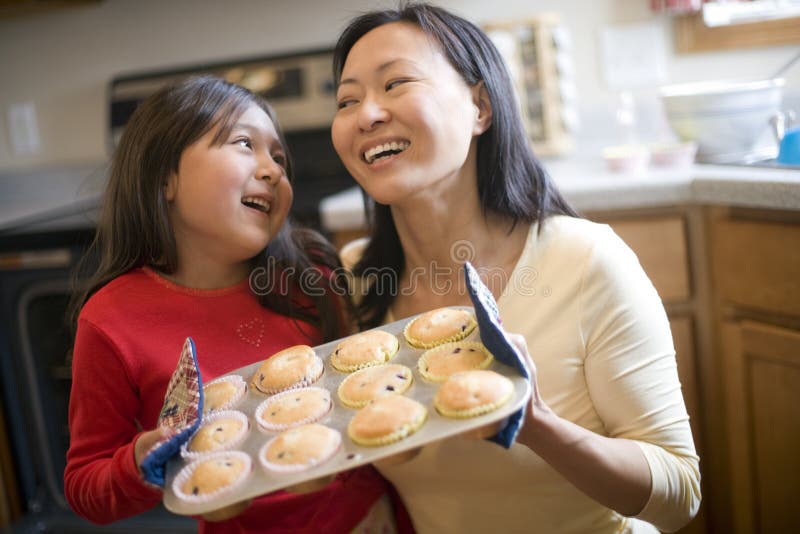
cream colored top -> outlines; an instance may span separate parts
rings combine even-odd
[[[506,331],[523,334],[538,370],[538,383],[543,398],[558,415],[599,434],[635,440],[642,449],[650,468],[653,480],[649,502],[637,517],[667,532],[679,528],[695,514],[701,502],[699,464],[680,387],[670,328],[661,300],[631,250],[608,226],[558,215],[548,219],[539,235],[533,225],[523,252],[498,304]],[[644,522],[625,518],[584,495],[528,448],[515,443],[508,451],[490,442],[454,438],[426,447],[413,461],[382,469],[382,473],[395,484],[407,505],[418,533],[465,532],[524,532],[569,533],[656,532],[652,526]],[[364,240],[350,244],[341,252],[346,265],[353,266],[365,247]]]

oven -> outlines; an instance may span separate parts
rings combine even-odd
[[[70,509],[63,494],[63,474],[69,439],[67,416],[72,372],[66,357],[70,349],[70,335],[65,322],[65,314],[71,291],[71,270],[92,238],[93,228],[30,233],[0,234],[0,379],[2,412],[0,434],[0,511],[10,533],[91,533],[96,532],[135,533],[148,532],[165,533],[196,532],[196,522],[189,518],[177,516],[160,507],[136,517],[105,526],[94,525],[78,517]]]
[[[319,215],[319,204],[323,198],[352,187],[356,184],[340,161],[333,147],[330,135],[330,127],[336,111],[335,90],[332,71],[332,50],[320,49],[282,55],[244,59],[205,65],[184,66],[160,71],[119,75],[112,79],[109,89],[109,142],[112,149],[117,143],[126,124],[139,102],[166,84],[173,83],[191,75],[212,74],[245,87],[268,100],[275,111],[284,132],[294,167],[294,199],[291,215],[294,220],[323,232]]]

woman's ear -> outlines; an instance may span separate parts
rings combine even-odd
[[[491,124],[492,116],[492,108],[488,93],[486,89],[483,80],[471,87],[473,99],[473,103],[476,111],[476,116],[473,131],[473,135],[479,135],[485,132]]]
[[[178,178],[177,173],[173,172],[167,178],[166,184],[163,186],[164,196],[167,202],[172,202],[176,195]]]

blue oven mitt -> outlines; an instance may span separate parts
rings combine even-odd
[[[163,488],[165,484],[166,463],[179,451],[181,446],[189,439],[201,424],[203,407],[203,388],[193,340],[187,337],[178,361],[177,367],[170,380],[158,421],[158,427],[166,427],[172,430],[171,436],[155,444],[148,452],[140,465],[145,481]]]
[[[477,272],[470,263],[466,261],[465,269],[466,286],[474,307],[480,334],[481,341],[498,361],[515,369],[526,378],[530,378],[529,372],[516,348],[508,341],[505,335],[496,302],[490,291],[481,281]],[[506,426],[489,440],[509,448],[514,441],[522,425],[525,412],[525,405],[518,411],[510,415]]]

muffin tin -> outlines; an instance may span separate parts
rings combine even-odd
[[[342,446],[330,460],[301,472],[287,473],[269,472],[261,466],[258,455],[264,444],[279,433],[262,431],[255,419],[255,410],[268,396],[249,386],[250,378],[264,360],[258,361],[224,375],[240,375],[249,385],[244,398],[234,409],[247,414],[251,431],[237,449],[251,455],[253,471],[244,483],[208,502],[191,503],[177,497],[171,488],[175,477],[190,461],[177,455],[168,463],[164,500],[165,507],[176,514],[187,515],[204,514],[238,502],[292,486],[297,486],[413,449],[503,420],[523,406],[531,394],[530,382],[514,369],[495,360],[488,368],[510,378],[514,386],[514,394],[509,402],[495,411],[469,419],[450,419],[438,414],[433,405],[433,398],[441,383],[429,382],[422,377],[417,368],[417,361],[425,350],[411,347],[403,336],[403,330],[413,317],[379,327],[397,336],[400,342],[400,350],[389,362],[405,365],[412,370],[414,384],[403,394],[422,403],[428,410],[428,419],[414,434],[389,445],[377,447],[366,447],[355,444],[347,434],[347,425],[358,410],[345,406],[337,396],[338,385],[350,374],[338,371],[330,364],[330,355],[341,339],[314,347],[314,351],[324,362],[323,376],[312,385],[330,390],[334,406],[330,413],[318,422],[341,432]],[[477,327],[465,340],[481,341]],[[471,310],[471,307],[454,307]],[[202,346],[197,350],[202,356]]]

